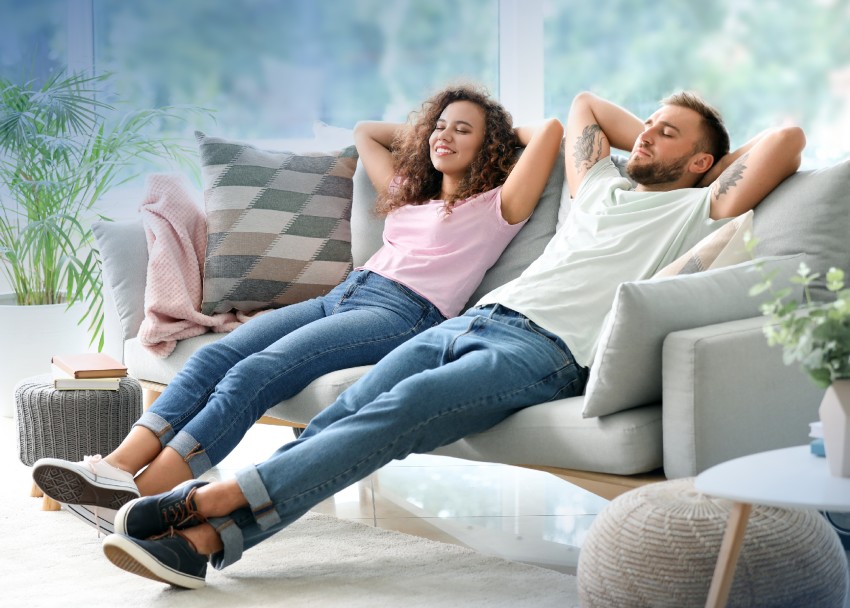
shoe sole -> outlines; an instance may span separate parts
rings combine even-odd
[[[138,493],[98,483],[78,471],[51,464],[41,464],[33,467],[33,479],[36,484],[47,496],[61,503],[77,505],[89,505],[113,509],[118,509],[131,500],[139,497]]]
[[[127,520],[129,513],[133,506],[134,501],[132,500],[121,507],[116,514],[113,524],[115,533],[120,534],[131,535],[127,533]]]
[[[179,572],[163,564],[151,555],[126,538],[119,535],[112,535],[103,540],[103,549],[106,556],[115,566],[130,573],[146,578],[171,585],[188,589],[197,589],[205,586],[205,580]]]
[[[66,504],[62,506],[70,513],[85,523],[101,532],[108,534],[114,533],[114,518],[117,516],[115,510],[109,509],[102,507],[91,507],[87,505],[80,505]],[[97,508],[97,513],[94,512]]]

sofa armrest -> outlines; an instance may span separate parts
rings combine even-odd
[[[808,443],[808,424],[818,418],[817,410],[823,394],[800,369],[783,364],[781,348],[768,346],[762,331],[765,318],[756,317],[670,333],[664,341],[662,357],[663,449],[665,474],[670,479],[695,475],[713,465],[737,457],[762,451]]]
[[[104,309],[104,328],[105,338],[104,351],[123,362],[124,358],[124,341],[136,336],[144,316],[144,298],[148,256],[147,243],[141,219],[115,222],[107,221],[96,221],[92,227],[102,266]]]

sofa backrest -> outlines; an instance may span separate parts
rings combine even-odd
[[[483,295],[518,276],[531,262],[539,256],[555,232],[565,177],[564,159],[562,150],[550,175],[539,202],[531,218],[508,246],[498,260],[485,274],[479,286],[473,293],[464,309],[474,305]],[[362,265],[382,244],[383,219],[374,212],[376,193],[362,165],[360,161],[354,174],[353,199],[351,217],[352,239],[352,255],[354,267]]]
[[[806,253],[806,262],[813,272],[818,272],[822,276],[812,285],[812,298],[821,300],[834,298],[825,288],[825,274],[830,267],[838,267],[850,273],[850,159],[819,170],[799,171],[785,180],[756,207],[754,214],[753,233],[757,240],[756,253],[758,257]]]

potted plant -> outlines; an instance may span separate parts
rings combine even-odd
[[[752,296],[768,292],[771,298],[761,306],[762,313],[771,320],[763,329],[769,345],[783,346],[783,357],[786,364],[798,363],[815,384],[826,389],[819,411],[824,433],[824,443],[831,474],[850,478],[850,289],[845,288],[845,273],[842,269],[830,268],[825,277],[827,290],[836,296],[832,301],[816,302],[811,299],[809,286],[821,275],[812,272],[805,263],[801,263],[797,275],[790,279],[791,283],[801,286],[804,296],[802,302],[790,297],[794,291],[793,287],[776,288],[773,283],[774,275],[763,275],[763,281],[751,288]]]
[[[37,88],[32,82],[14,83],[0,76],[0,267],[14,294],[2,298],[3,309],[15,306],[32,312],[43,307],[75,308],[70,328],[87,319],[91,340],[100,349],[103,343],[100,269],[90,227],[93,219],[108,219],[96,209],[105,193],[139,174],[137,160],[173,159],[183,163],[185,150],[172,140],[149,137],[144,133],[161,120],[179,113],[172,108],[138,110],[119,116],[116,109],[101,99],[108,76],[58,73]],[[21,327],[9,327],[15,321],[0,321],[8,328],[31,336],[44,332],[44,314],[34,318],[30,315]],[[7,359],[20,363],[34,350],[29,339],[17,341],[18,352],[9,350]],[[49,354],[63,347],[55,339],[39,369],[49,370]]]

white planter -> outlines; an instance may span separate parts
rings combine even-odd
[[[826,391],[819,409],[819,415],[823,428],[825,450],[831,475],[841,477],[850,477],[850,380],[835,380]]]
[[[84,309],[84,304],[78,304],[66,311],[66,304],[26,306],[16,305],[14,294],[0,294],[0,348],[2,352],[2,364],[0,368],[0,416],[11,417],[14,409],[14,387],[22,378],[50,372],[50,361],[53,354],[87,352],[95,349],[89,347],[89,336],[85,328],[77,323]]]

